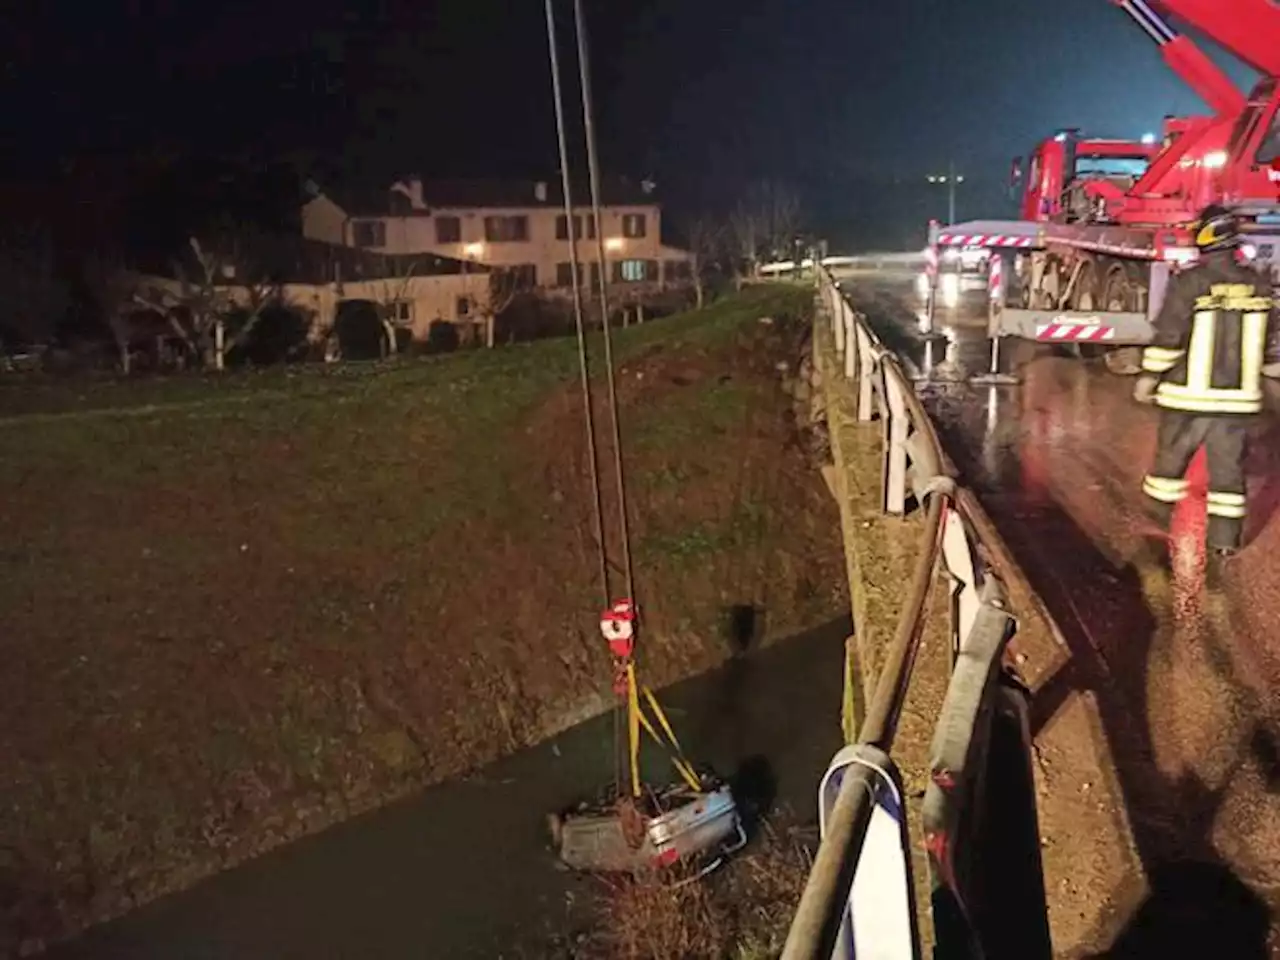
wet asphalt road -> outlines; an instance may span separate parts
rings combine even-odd
[[[1021,386],[976,387],[962,381],[990,364],[979,289],[965,294],[958,309],[939,311],[936,322],[948,339],[927,355],[910,278],[884,275],[846,285],[888,344],[908,354],[924,376],[918,387],[966,484],[976,491],[1074,650],[1074,677],[1051,682],[1036,696],[1037,725],[1046,724],[1065,694],[1054,686],[1088,685],[1096,694],[1140,853],[1154,886],[1163,885],[1174,932],[1195,913],[1209,930],[1271,926],[1269,950],[1265,933],[1243,933],[1232,957],[1280,957],[1280,421],[1273,387],[1271,412],[1258,423],[1248,462],[1249,538],[1222,598],[1203,590],[1204,474],[1202,463],[1192,467],[1193,494],[1175,516],[1172,533],[1173,577],[1133,563],[1143,522],[1140,483],[1153,452],[1156,413],[1131,401],[1133,379],[1111,375],[1102,365],[1029,344],[1006,348],[1001,368],[1022,374]]]
[[[135,911],[46,953],[49,960],[322,960],[382,960],[546,957],[553,941],[578,926],[595,881],[558,870],[547,844],[544,815],[596,790],[612,776],[611,733],[607,718],[589,721],[544,744],[501,761],[467,779],[441,785],[272,852]],[[731,778],[743,809],[782,809],[792,823],[816,824],[817,783],[840,744],[841,662],[851,623],[846,617],[802,636],[734,657],[726,666],[663,691],[660,699],[689,755]],[[654,777],[671,778],[670,767],[652,755]]]

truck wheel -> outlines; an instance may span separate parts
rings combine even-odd
[[[1114,264],[1108,272],[1103,288],[1103,303],[1108,311],[1119,312],[1136,312],[1139,308],[1139,292],[1123,264]],[[1122,347],[1109,350],[1105,356],[1106,368],[1115,375],[1126,376],[1137,375],[1141,370],[1142,351],[1140,347]]]
[[[1077,281],[1078,285],[1074,300],[1074,309],[1084,312],[1091,312],[1095,310],[1096,294],[1096,270],[1091,264],[1084,267]],[[1076,353],[1081,359],[1090,360],[1106,357],[1106,347],[1100,344],[1090,343],[1079,343],[1074,345]]]

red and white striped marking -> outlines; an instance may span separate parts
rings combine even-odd
[[[1005,235],[961,235],[944,233],[939,236],[939,244],[948,245],[995,247],[1028,248],[1034,246],[1034,239],[1029,237],[1021,237]]]
[[[1051,323],[1036,325],[1036,340],[1041,341],[1063,342],[1061,341],[1080,342],[1107,341],[1115,339],[1116,328],[1097,324],[1069,323]]]
[[[1000,301],[1003,290],[1003,257],[996,256],[991,259],[988,280],[988,291],[991,301]]]

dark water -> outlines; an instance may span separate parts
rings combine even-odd
[[[545,744],[494,764],[471,779],[430,788],[419,796],[344,823],[151,904],[47,953],[49,958],[181,958],[185,960],[265,958],[444,958],[537,956],[552,933],[569,927],[571,905],[584,903],[592,881],[557,870],[546,841],[543,815],[612,779],[612,724],[605,718],[587,722]],[[687,751],[725,775],[738,774],[743,789],[764,802],[790,808],[802,822],[816,821],[817,780],[840,744],[842,645],[852,626],[843,618],[766,649],[740,654],[722,668],[669,689],[660,697]]]

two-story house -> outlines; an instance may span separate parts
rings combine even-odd
[[[680,284],[690,279],[689,253],[661,243],[661,209],[652,183],[613,179],[603,184],[599,225],[593,217],[587,190],[575,188],[573,217],[566,217],[560,181],[425,181],[413,176],[394,183],[384,194],[364,199],[338,197],[310,184],[311,199],[302,208],[302,230],[308,238],[392,254],[431,253],[487,266],[525,287],[568,292],[572,288],[569,243],[575,238],[582,283],[597,287],[600,267],[600,237],[603,241],[606,275],[611,283],[638,287]]]

